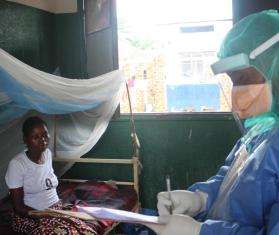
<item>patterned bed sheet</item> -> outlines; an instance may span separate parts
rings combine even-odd
[[[112,185],[107,183],[94,181],[81,182],[69,182],[61,181],[57,189],[58,194],[64,205],[68,209],[73,209],[75,205],[94,206],[121,209],[131,211],[137,207],[137,201],[138,203],[137,195],[135,191],[132,187],[127,186],[118,188]],[[11,202],[8,196],[1,200],[0,201],[0,234],[16,234],[11,229],[11,225],[12,207]],[[98,221],[98,234],[104,234],[112,228],[115,224],[115,222],[106,220],[101,220],[103,221]]]

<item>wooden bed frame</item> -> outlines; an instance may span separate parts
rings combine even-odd
[[[139,168],[141,165],[138,157],[133,157],[130,159],[124,159],[92,158],[72,158],[54,157],[53,160],[55,162],[76,163],[88,163],[93,164],[91,163],[106,164],[118,164],[131,165],[133,173],[133,181],[112,181],[114,182],[118,185],[124,185],[133,186],[134,190],[136,191],[137,197],[137,202],[133,209],[131,210],[134,212],[138,212],[140,207],[139,196],[139,172],[140,174]],[[64,181],[81,182],[87,181],[88,180],[74,179],[59,179]],[[115,223],[112,227],[107,230],[104,235],[108,235],[119,223]]]
[[[111,164],[119,164],[130,165],[132,166],[133,174],[133,181],[116,181],[114,182],[118,185],[126,185],[133,186],[138,196],[139,196],[139,169],[140,163],[138,157],[133,157],[130,159],[115,159],[95,158],[72,158],[54,157],[53,160],[55,162],[79,163],[86,163]],[[73,179],[64,179],[62,180],[73,181],[78,181],[82,182],[87,180]]]

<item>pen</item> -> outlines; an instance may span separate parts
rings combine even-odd
[[[173,204],[171,196],[171,188],[170,181],[170,177],[168,174],[166,177],[166,182],[167,190],[169,197],[170,202],[171,200],[171,204],[169,208],[170,214],[172,214],[173,210]]]

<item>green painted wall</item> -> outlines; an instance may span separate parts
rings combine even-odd
[[[136,126],[138,135],[142,146],[141,151],[141,160],[143,168],[140,180],[141,186],[141,194],[140,199],[144,208],[156,208],[156,194],[160,191],[165,190],[165,175],[170,173],[173,189],[183,189],[195,182],[204,180],[213,175],[222,163],[240,134],[230,114],[197,114],[175,115],[136,115]],[[96,146],[86,156],[95,157],[105,156],[110,157],[121,156],[128,157],[131,153],[131,147],[129,135],[129,120],[128,116],[122,116],[117,120],[113,120],[110,124],[108,129]],[[101,179],[112,179],[125,180],[125,176],[132,174],[128,167],[101,165],[76,164],[64,177],[66,178]]]
[[[55,25],[56,49],[57,66],[59,66],[62,76],[69,78],[87,78],[86,67],[85,43],[84,34],[84,21],[83,2],[82,0],[78,0],[78,12],[70,14],[55,14]]]
[[[56,50],[54,30],[55,26],[54,15],[44,11],[14,3],[1,0],[0,3],[0,47],[22,61],[38,69],[52,73],[56,65],[56,61],[55,52]]]
[[[83,24],[83,8],[82,0],[78,0],[78,12],[71,14],[54,14],[41,10],[19,4],[0,0],[0,47],[25,63],[46,72],[52,73],[59,66],[61,75],[70,78],[86,78],[84,33]]]

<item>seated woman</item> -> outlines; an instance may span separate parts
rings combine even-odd
[[[58,218],[48,217],[31,216],[29,212],[33,210],[43,210],[48,208],[57,209],[62,209],[62,204],[58,197],[56,189],[58,185],[58,180],[54,173],[52,165],[52,156],[51,152],[48,148],[49,140],[50,136],[45,122],[41,118],[34,116],[25,120],[22,128],[23,136],[23,140],[27,147],[27,149],[17,155],[10,161],[5,179],[9,189],[14,209],[13,225],[13,230],[20,233],[33,234],[31,235],[40,234],[95,234],[94,229],[84,222],[78,219],[64,216]]]

